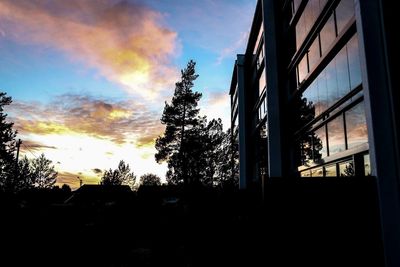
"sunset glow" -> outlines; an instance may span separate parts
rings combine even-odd
[[[102,1],[78,0],[63,1],[21,0],[0,0],[0,55],[2,62],[0,69],[0,90],[13,97],[13,103],[7,109],[8,117],[18,131],[18,138],[22,139],[21,154],[33,159],[42,153],[52,160],[59,174],[58,185],[68,184],[75,190],[79,185],[78,175],[86,184],[98,183],[104,170],[117,167],[119,161],[123,160],[129,164],[137,176],[147,173],[154,173],[165,179],[166,165],[156,163],[154,159],[154,140],[165,131],[160,121],[165,101],[170,101],[176,82],[180,77],[180,71],[190,58],[197,62],[199,78],[196,82],[195,89],[204,95],[200,103],[201,113],[211,118],[222,117],[225,129],[229,127],[230,114],[228,92],[231,71],[236,53],[243,51],[256,1],[251,0],[189,1],[129,1],[110,0]]]

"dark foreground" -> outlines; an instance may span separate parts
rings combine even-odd
[[[143,189],[136,194],[126,195],[118,201],[77,201],[66,204],[61,200],[38,194],[27,195],[22,202],[20,197],[1,195],[1,229],[0,266],[177,266],[383,266],[376,193],[373,178],[337,178],[340,180],[306,180],[290,182],[281,179],[273,180],[266,185],[264,203],[258,190],[252,190],[239,192],[228,190],[224,192],[201,188],[185,193],[178,190]],[[181,200],[176,202],[173,196]]]

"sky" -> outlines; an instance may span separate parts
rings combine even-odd
[[[146,173],[155,173],[165,182],[166,163],[158,164],[154,159],[156,138],[164,133],[164,127],[160,121],[165,102],[170,102],[174,89],[174,85],[180,78],[180,72],[191,58],[197,62],[196,70],[200,77],[195,81],[194,90],[204,94],[199,104],[201,115],[207,115],[208,119],[220,117],[226,130],[229,126],[230,106],[228,93],[236,54],[244,52],[257,0],[53,0],[1,0],[0,5],[0,90],[13,97],[13,103],[6,108],[9,120],[14,122],[14,128],[18,130],[18,137],[22,140],[21,155],[32,159],[43,153],[52,161],[58,173],[57,185],[68,184],[75,190],[79,185],[79,178],[86,184],[98,184],[105,169],[116,169],[120,159],[129,164],[137,178]]]

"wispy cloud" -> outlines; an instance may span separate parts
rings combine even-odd
[[[229,57],[230,58],[234,58],[241,48],[242,50],[248,39],[249,32],[242,32],[238,40],[231,45],[222,49],[216,61],[217,66],[218,65],[221,64],[223,60]],[[239,51],[242,53],[244,53],[244,49],[243,51]]]
[[[167,28],[162,25],[163,15],[137,2],[108,0],[95,1],[87,0],[51,1],[37,0],[1,0],[0,5],[0,25],[2,25],[1,35],[23,43],[35,43],[41,45],[45,48],[52,48],[63,52],[73,60],[82,64],[87,67],[94,68],[111,81],[116,82],[129,92],[140,95],[148,99],[158,96],[162,90],[173,83],[177,74],[175,68],[170,65],[170,60],[176,50],[177,44],[177,33]]]
[[[200,106],[200,111],[202,115],[206,115],[209,119],[210,120],[213,118],[221,118],[225,129],[229,128],[230,126],[230,113],[228,112],[220,112],[223,111],[230,110],[230,108],[229,95],[224,92],[214,92],[206,95],[205,101],[201,107]]]
[[[15,127],[23,135],[32,134],[46,135],[53,134],[65,135],[82,134],[102,139],[109,140],[117,144],[132,143],[138,146],[148,145],[152,146],[156,137],[161,134],[164,128],[159,121],[159,115],[147,109],[147,107],[134,101],[114,102],[110,100],[104,100],[88,96],[68,95],[63,95],[47,104],[20,102],[17,101],[11,105],[9,109],[11,118],[15,123]]]

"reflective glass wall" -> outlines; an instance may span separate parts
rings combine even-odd
[[[353,0],[330,1],[326,0],[311,0],[304,2],[297,0],[292,0],[290,7],[292,11],[293,17],[298,17],[289,26],[294,29],[296,46],[296,52],[289,65],[289,70],[295,73],[296,81],[290,105],[293,113],[297,113],[291,127],[295,136],[296,144],[297,166],[301,176],[338,176],[369,175],[368,137],[363,96],[358,34],[356,30],[354,4]]]

